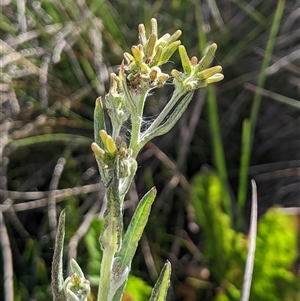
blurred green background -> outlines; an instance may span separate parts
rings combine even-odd
[[[97,281],[101,255],[98,246],[98,236],[101,226],[103,189],[90,146],[93,138],[93,113],[95,99],[107,92],[109,74],[117,71],[124,51],[130,51],[131,46],[138,43],[137,26],[143,22],[148,30],[150,18],[156,17],[161,35],[181,28],[183,33],[181,39],[191,56],[201,57],[207,43],[215,42],[219,45],[214,63],[222,66],[225,79],[212,88],[197,91],[190,106],[175,128],[165,136],[156,139],[147,145],[138,157],[139,166],[135,183],[129,193],[124,205],[124,218],[126,226],[140,197],[155,184],[158,190],[158,195],[132,267],[132,273],[124,300],[148,300],[149,291],[166,259],[172,262],[172,280],[168,300],[204,301],[217,300],[239,300],[239,296],[247,248],[251,193],[249,182],[254,177],[258,187],[259,215],[259,229],[251,301],[271,300],[290,301],[299,298],[299,210],[300,206],[299,97],[300,84],[299,25],[300,1],[227,0],[113,1],[63,1],[1,0],[1,46],[0,51],[1,119],[1,213],[0,299],[4,300],[4,281],[9,271],[13,271],[14,289],[14,300],[52,300],[49,289],[53,242],[52,230],[55,225],[55,211],[67,207],[66,268],[68,256],[76,257],[93,284]],[[167,102],[173,87],[168,85],[149,96],[145,112],[145,122],[149,122]],[[177,53],[163,69],[167,71],[181,65]],[[249,119],[254,139],[249,139]],[[13,268],[9,269],[9,254],[12,255]],[[230,202],[231,212],[226,209],[226,200]],[[262,68],[268,59],[268,65]]]

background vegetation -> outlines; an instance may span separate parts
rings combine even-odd
[[[132,268],[132,276],[125,300],[144,300],[165,260],[171,260],[173,272],[169,300],[237,300],[247,245],[250,190],[245,189],[251,177],[257,181],[260,218],[258,248],[255,265],[264,269],[254,271],[253,300],[296,300],[299,271],[299,235],[297,243],[296,237],[299,226],[299,184],[300,163],[299,140],[299,39],[299,1],[226,0],[114,1],[61,1],[1,0],[1,146],[1,213],[0,300],[4,298],[3,282],[8,272],[13,271],[15,300],[49,300],[50,269],[53,251],[52,231],[55,226],[55,212],[67,207],[67,241],[69,248],[66,258],[74,256],[93,281],[97,275],[101,256],[98,246],[98,234],[101,227],[102,201],[102,186],[90,145],[93,138],[93,113],[95,99],[107,90],[109,73],[118,69],[124,51],[129,51],[131,46],[137,43],[137,25],[142,22],[148,26],[151,17],[157,17],[161,33],[182,29],[182,41],[191,55],[201,56],[207,42],[213,41],[219,45],[215,60],[223,67],[225,79],[212,90],[199,90],[181,121],[168,135],[149,143],[138,157],[138,175],[125,203],[124,215],[128,222],[139,198],[155,184],[158,190],[158,196]],[[150,119],[167,103],[170,87],[149,96],[146,112]],[[274,20],[277,3],[283,7],[283,16]],[[172,69],[180,60],[175,55],[165,69]],[[271,60],[266,69],[261,69],[265,55]],[[270,33],[277,24],[279,29],[276,39]],[[226,210],[226,199],[231,201],[232,214]],[[273,206],[294,209],[279,209],[264,214]],[[273,51],[268,52],[267,43],[275,43]],[[249,116],[253,137],[249,141],[249,122]],[[257,105],[258,115],[253,112],[253,102]],[[9,268],[11,254],[14,268]],[[251,155],[248,163],[247,150]]]

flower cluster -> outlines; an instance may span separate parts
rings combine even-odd
[[[105,102],[108,113],[114,129],[120,129],[123,123],[127,120],[130,115],[130,111],[128,110],[128,106],[126,106],[126,102],[124,102],[125,94],[124,96],[124,91],[121,85],[120,78],[114,73],[113,72],[110,76],[110,87],[109,91],[106,95],[105,98]]]
[[[86,301],[88,296],[90,293],[90,282],[86,279],[85,278],[83,273],[80,267],[77,262],[73,259],[71,259],[70,264],[72,275],[70,276],[64,281],[63,286],[64,293],[66,300],[79,301]]]
[[[164,35],[160,38],[158,38],[157,27],[157,21],[153,18],[150,22],[150,34],[147,39],[144,25],[140,24],[138,28],[139,30],[139,36],[140,44],[132,46],[131,51],[132,55],[126,52],[124,53],[125,63],[125,72],[129,88],[134,90],[144,86],[149,88],[162,87],[168,79],[169,75],[161,71],[160,66],[166,63],[177,49],[182,42],[178,39],[182,33],[178,29],[173,35],[167,34]]]
[[[135,173],[137,164],[135,159],[132,156],[132,149],[128,148],[126,143],[122,141],[121,137],[119,136],[114,140],[105,130],[101,130],[99,133],[102,142],[105,149],[102,149],[97,143],[93,142],[91,146],[92,149],[95,154],[99,167],[102,178],[105,184],[108,186],[112,178],[115,167],[117,161],[118,176],[120,179],[130,177]]]
[[[180,72],[176,69],[172,70],[171,75],[173,76],[174,80],[173,80],[175,87],[181,87],[187,91],[192,91],[201,88],[205,87],[209,84],[221,81],[225,77],[219,72],[223,71],[221,66],[216,66],[208,68],[212,60],[217,49],[217,45],[213,42],[208,48],[203,58],[198,62],[198,58],[194,56],[190,60],[184,46],[179,46],[179,52],[184,72]]]

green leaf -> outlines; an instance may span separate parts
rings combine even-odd
[[[129,267],[136,251],[137,246],[146,225],[150,213],[151,207],[156,195],[156,189],[154,186],[142,199],[139,204],[132,219],[126,232],[124,237],[121,249],[119,252],[118,256],[121,257],[122,267],[128,266]]]
[[[103,149],[105,149],[105,148],[99,134],[100,130],[104,130],[106,131],[105,119],[103,105],[101,98],[100,96],[96,101],[94,113],[94,139],[97,144]]]
[[[169,289],[171,270],[171,265],[169,261],[167,261],[163,268],[155,285],[152,291],[151,297],[150,297],[149,301],[164,301],[166,298],[168,287]]]

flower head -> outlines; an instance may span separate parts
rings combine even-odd
[[[99,134],[102,141],[105,149],[102,149],[97,143],[93,142],[91,146],[92,149],[95,154],[97,161],[99,164],[101,174],[106,184],[108,183],[113,174],[114,165],[118,156],[119,167],[118,165],[119,177],[122,178],[130,177],[132,173],[132,168],[135,168],[136,162],[132,155],[132,150],[127,147],[126,143],[122,141],[121,137],[118,136],[115,140],[109,135],[107,134],[105,130],[100,130]]]
[[[140,44],[132,46],[131,50],[132,54],[126,52],[124,53],[125,65],[125,72],[127,79],[130,88],[135,89],[138,87],[146,86],[147,88],[162,87],[169,77],[168,74],[161,72],[160,66],[166,63],[177,49],[182,42],[178,39],[182,33],[178,29],[173,35],[167,34],[158,39],[157,26],[157,21],[153,18],[150,22],[150,33],[148,38],[147,38],[144,24],[140,24],[138,28],[139,32],[139,40]]]
[[[172,70],[171,74],[173,77],[175,86],[180,86],[188,91],[192,91],[200,88],[205,87],[209,84],[221,81],[225,76],[219,72],[223,71],[221,66],[216,66],[209,68],[211,62],[217,49],[217,45],[214,43],[209,46],[209,47],[206,53],[202,59],[198,63],[198,59],[193,56],[190,60],[184,46],[179,46],[179,52],[183,68],[183,72],[179,72],[177,69]]]
[[[73,259],[71,259],[70,265],[71,267],[72,275],[70,276],[64,281],[63,286],[65,296],[67,301],[86,301],[88,296],[90,292],[90,283],[85,277],[80,267],[77,262]]]

